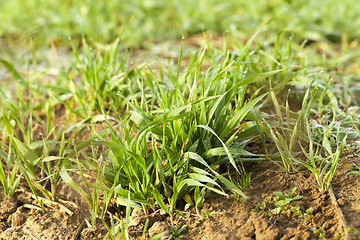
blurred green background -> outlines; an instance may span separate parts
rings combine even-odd
[[[247,38],[253,34],[261,24],[273,18],[272,23],[268,25],[266,30],[268,34],[264,36],[271,42],[279,31],[287,31],[294,35],[297,40],[309,39],[315,41],[323,41],[340,42],[345,38],[349,41],[359,38],[360,32],[360,4],[353,0],[320,0],[316,1],[290,0],[276,0],[272,1],[260,0],[253,1],[235,0],[220,1],[216,0],[201,0],[197,1],[185,0],[148,0],[118,1],[112,0],[106,1],[84,0],[80,1],[66,0],[59,1],[55,0],[30,0],[26,1],[16,0],[1,0],[0,5],[0,34],[2,47],[25,46],[42,46],[53,42],[67,47],[69,38],[79,40],[83,36],[98,42],[107,43],[113,41],[119,34],[123,35],[126,46],[135,47],[141,46],[144,41],[151,40],[176,39],[183,35],[187,36],[206,31],[217,33],[232,33],[239,38]]]

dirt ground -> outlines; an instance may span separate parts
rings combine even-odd
[[[179,228],[184,225],[188,225],[179,235],[183,239],[305,239],[359,239],[360,221],[360,211],[359,176],[346,175],[355,163],[360,164],[360,157],[344,153],[332,185],[336,201],[332,200],[329,193],[321,193],[317,190],[314,176],[305,171],[295,174],[283,173],[272,163],[251,163],[245,166],[247,172],[252,174],[251,186],[246,188],[243,192],[251,198],[245,202],[237,199],[232,196],[227,198],[211,193],[207,194],[205,202],[202,207],[204,213],[201,217],[197,216],[194,210],[183,212],[179,211],[172,219],[160,210],[146,216],[140,211],[134,210],[131,215],[129,232],[132,239],[139,239],[142,234],[145,220],[149,218],[149,225],[146,238],[167,230],[171,234],[171,222]],[[44,203],[49,210],[45,212],[30,206],[38,204],[25,184],[16,193],[14,197],[2,200],[0,204],[0,239],[103,239],[107,231],[100,222],[97,228],[88,228],[84,220],[86,216],[86,205],[78,194],[64,185],[60,186],[60,200],[56,203],[48,201]],[[291,202],[289,209],[294,209],[298,204],[298,214],[281,211],[278,215],[272,212],[275,207],[270,203],[263,209],[258,208],[268,197],[275,198],[274,190],[288,195],[293,187],[297,187],[294,197],[299,195],[303,198]],[[342,212],[346,220],[345,224],[341,220]],[[181,203],[177,206],[181,210]],[[347,228],[345,233],[343,227]]]

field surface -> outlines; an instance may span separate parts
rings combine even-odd
[[[74,1],[2,0],[0,7],[0,239],[270,239],[360,239],[360,5],[354,0],[285,1],[201,0],[96,1],[88,0]]]

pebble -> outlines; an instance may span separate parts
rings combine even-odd
[[[169,237],[170,236],[169,232],[168,228],[169,229],[168,225],[164,222],[160,221],[156,222],[155,222],[151,228],[149,230],[149,236],[152,237],[160,233],[165,232],[167,232],[160,238],[164,239]]]

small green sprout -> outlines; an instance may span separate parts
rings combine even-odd
[[[297,188],[295,187],[291,190],[291,194],[285,194],[281,192],[276,192],[278,191],[272,192],[276,195],[273,197],[266,197],[262,203],[256,202],[255,203],[256,207],[251,211],[258,212],[263,212],[268,211],[264,214],[270,218],[272,215],[276,215],[283,214],[289,217],[296,216],[301,216],[301,208],[299,205],[293,206],[291,206],[291,202],[296,201],[302,199],[303,196],[299,195],[294,196]]]

